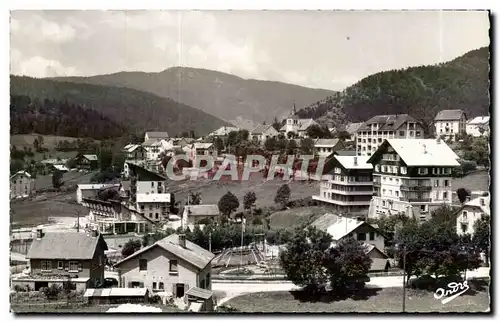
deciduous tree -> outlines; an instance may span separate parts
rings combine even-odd
[[[231,213],[238,209],[239,205],[239,201],[237,197],[229,191],[227,193],[220,198],[218,205],[221,212],[221,213],[227,217],[230,217]]]

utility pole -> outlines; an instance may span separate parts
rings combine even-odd
[[[406,292],[406,245],[404,245],[403,248],[403,310],[402,308],[403,313],[405,312],[405,308]]]
[[[246,219],[242,218],[241,225],[242,228],[241,233],[241,241],[240,258],[240,267],[242,267],[243,257],[242,255],[243,251],[244,234],[244,224],[245,226],[244,220]]]
[[[79,228],[80,224],[79,226],[80,211],[78,210],[77,210],[77,223],[76,228],[77,232],[79,232]]]
[[[211,252],[211,232],[209,232],[209,252]]]

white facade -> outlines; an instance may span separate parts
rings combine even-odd
[[[462,135],[466,134],[466,124],[467,120],[464,112],[460,110],[443,110],[438,113],[435,119],[434,123],[436,136],[438,136],[448,140],[448,139],[455,140],[457,135]]]
[[[361,125],[356,132],[356,154],[359,156],[371,156],[386,139],[424,139],[424,134],[422,126],[409,115],[404,114],[402,115],[386,115],[376,116]]]
[[[489,136],[490,132],[490,128],[489,124],[490,118],[489,116],[480,116],[468,121],[466,125],[466,133],[474,137]]]
[[[27,197],[32,194],[34,188],[34,180],[28,172],[24,171],[20,171],[10,177],[10,197],[11,199],[23,197]]]
[[[276,137],[279,133],[272,125],[258,125],[250,134],[250,138],[253,140],[257,140],[260,144],[264,144],[266,140],[272,137]]]
[[[465,203],[462,208],[458,211],[457,220],[457,235],[463,235],[467,234],[474,235],[474,226],[475,222],[485,215],[490,215],[490,197],[489,192],[487,195],[476,198]]]
[[[380,147],[379,151],[367,161],[374,165],[373,182],[375,194],[371,202],[369,213],[369,217],[376,218],[383,214],[390,215],[401,213],[423,220],[429,219],[432,211],[442,205],[452,203],[452,169],[459,166],[458,157],[442,140],[425,139],[423,140],[389,140]]]

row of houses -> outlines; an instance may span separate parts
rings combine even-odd
[[[102,234],[95,230],[84,232],[46,232],[38,230],[26,258],[29,262],[29,274],[12,279],[12,288],[19,287],[37,290],[55,284],[62,286],[66,281],[74,283],[76,291],[85,291],[85,296],[91,303],[117,303],[125,301],[147,301],[148,294],[158,294],[165,298],[179,299],[187,307],[196,302],[199,310],[213,310],[213,293],[211,289],[211,262],[216,255],[187,240],[183,234],[173,234],[137,251],[114,265],[118,283],[117,288],[105,289],[106,252],[109,248]]]
[[[364,219],[369,218],[377,218],[382,215],[404,214],[422,220],[428,220],[434,210],[445,204],[453,205],[452,174],[453,170],[459,166],[458,157],[446,143],[438,137],[437,139],[385,139],[371,156],[343,155],[332,155],[331,162],[333,170],[324,176],[320,184],[320,195],[314,195],[313,199],[332,205],[338,213],[349,214],[354,218]],[[465,203],[457,213],[462,212],[457,225],[459,233],[472,232],[474,222],[482,215],[489,215],[489,192]]]

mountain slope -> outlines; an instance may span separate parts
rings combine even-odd
[[[438,111],[445,109],[463,109],[469,118],[475,116],[489,114],[489,50],[487,46],[470,52],[449,62],[431,66],[421,66],[383,72],[372,75],[349,87],[341,93],[331,96],[324,100],[297,112],[302,117],[311,117],[334,121],[347,119],[351,121],[364,121],[378,114],[397,114],[408,113],[418,119],[423,120],[427,123],[433,120]]]
[[[79,105],[99,112],[106,117],[136,133],[141,133],[147,130],[159,130],[166,131],[173,135],[186,131],[193,130],[199,135],[206,134],[228,123],[202,111],[169,99],[159,97],[153,94],[127,88],[83,84],[15,76],[11,75],[10,80],[11,95],[23,95],[42,100],[47,98]]]
[[[47,99],[41,101],[37,99],[32,100],[29,96],[17,96],[11,95],[10,104],[10,130],[11,134],[28,134],[35,133],[45,135],[53,135],[79,138],[86,137],[100,140],[120,137],[127,134],[127,129],[117,124],[96,111],[89,109],[85,109],[80,106]]]
[[[236,76],[211,70],[180,67],[173,67],[158,73],[130,72],[122,72],[114,74],[88,77],[77,77],[55,78],[53,79],[95,84],[127,87],[150,92],[202,110],[219,118],[235,123],[247,120],[257,123],[264,121],[271,122],[275,116],[279,118],[288,115],[294,100],[298,109],[313,102],[335,93],[334,91],[319,89],[313,89],[284,83],[241,78]]]

